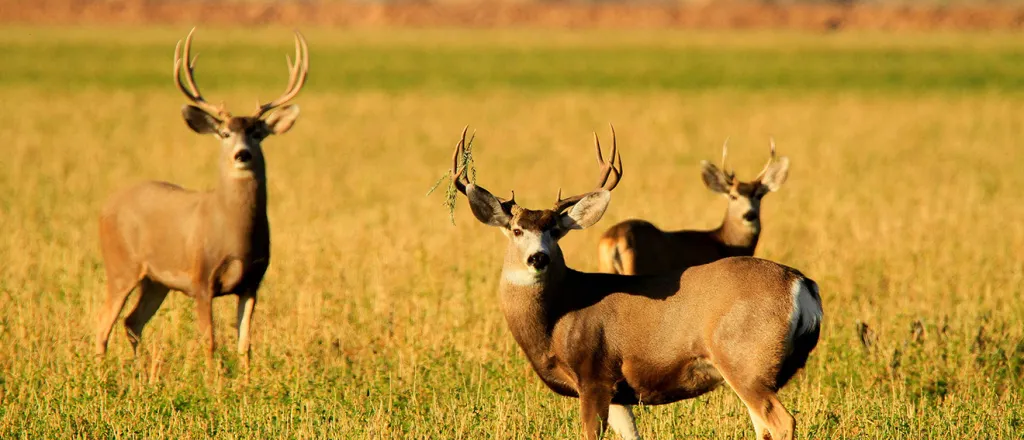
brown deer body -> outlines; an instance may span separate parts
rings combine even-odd
[[[671,274],[640,276],[579,272],[567,267],[557,241],[571,230],[589,227],[602,217],[621,174],[621,163],[614,146],[610,164],[599,157],[603,171],[596,191],[558,200],[553,210],[530,210],[519,206],[514,199],[497,198],[482,187],[468,182],[458,162],[465,144],[465,134],[456,148],[453,169],[459,191],[466,195],[477,220],[500,229],[509,240],[499,287],[500,304],[511,331],[541,380],[558,394],[579,398],[585,439],[596,439],[608,424],[624,438],[639,438],[628,405],[640,403],[656,405],[697,397],[726,382],[748,407],[758,438],[791,439],[796,425],[776,394],[804,364],[817,342],[822,311],[817,284],[794,269],[760,259],[745,257],[733,258]]]
[[[211,359],[214,347],[212,299],[230,293],[238,296],[238,350],[248,366],[250,327],[257,297],[257,291],[270,262],[270,232],[267,214],[266,168],[260,141],[272,134],[282,134],[289,130],[298,116],[298,106],[286,106],[264,117],[266,113],[292,99],[303,85],[308,69],[308,49],[300,34],[296,33],[296,65],[290,66],[291,76],[287,91],[281,98],[260,107],[254,116],[235,117],[222,108],[210,105],[201,95],[192,76],[193,62],[183,66],[182,58],[188,63],[192,32],[185,41],[183,55],[179,57],[180,42],[175,51],[175,81],[178,87],[195,105],[184,106],[182,112],[187,124],[197,133],[215,135],[221,142],[219,182],[215,189],[203,192],[191,191],[167,182],[146,182],[117,193],[106,202],[100,215],[99,234],[107,280],[107,296],[99,317],[95,345],[96,355],[104,356],[111,330],[130,293],[139,290],[138,302],[124,322],[131,347],[136,350],[144,327],[156,312],[170,290],[180,291],[196,300],[199,327],[206,343],[207,360]],[[182,70],[186,73],[188,91],[180,78]]]
[[[726,146],[723,146],[722,170],[706,161],[702,161],[702,179],[708,188],[728,198],[729,202],[722,224],[717,229],[702,231],[695,230],[663,231],[647,220],[628,220],[615,225],[608,229],[599,241],[599,267],[601,272],[633,275],[656,274],[679,270],[733,256],[753,256],[761,231],[760,206],[763,196],[779,189],[788,175],[789,162],[787,157],[776,158],[774,142],[772,142],[770,159],[758,177],[748,182],[739,181],[733,173],[725,170]]]

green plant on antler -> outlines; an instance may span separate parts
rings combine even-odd
[[[456,176],[453,175],[454,170],[450,169],[443,174],[428,191],[426,195],[428,196],[436,190],[447,177],[448,181],[445,192],[445,198],[443,204],[448,208],[450,219],[453,225],[455,224],[454,215],[458,191],[455,184],[455,180]],[[476,178],[476,171],[472,153],[472,147],[475,136],[475,130],[470,138],[465,144],[461,150],[461,158],[456,164],[461,163],[468,178],[469,182],[475,184]]]

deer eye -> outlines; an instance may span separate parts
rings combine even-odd
[[[231,133],[230,131],[222,131],[221,133],[221,137],[223,138],[227,138],[230,137]]]
[[[522,229],[515,228],[517,229],[513,229],[512,232],[514,236],[519,237],[523,235],[523,233]]]

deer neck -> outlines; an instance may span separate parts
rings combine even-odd
[[[761,228],[760,217],[750,223],[742,218],[742,213],[735,213],[728,209],[720,227],[713,232],[718,241],[730,248],[738,248],[750,250],[751,254],[758,241]]]
[[[515,250],[510,248],[505,260],[499,288],[501,306],[512,334],[529,359],[536,364],[541,363],[551,355],[552,331],[559,319],[565,314],[564,307],[560,307],[561,290],[572,270],[566,267],[559,249],[552,253],[548,270],[539,277],[530,272],[522,263],[522,257]]]
[[[240,176],[227,174],[221,176],[220,183],[214,193],[218,207],[221,212],[226,234],[252,236],[257,234],[266,233],[267,220],[266,213],[267,197],[265,180],[264,176]]]

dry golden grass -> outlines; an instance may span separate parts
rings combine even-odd
[[[821,341],[803,374],[781,393],[804,434],[818,438],[1021,437],[1024,427],[1022,408],[1024,239],[1023,156],[1019,153],[1024,97],[1012,92],[929,93],[748,91],[514,90],[497,87],[463,92],[431,88],[396,91],[307,89],[300,97],[301,119],[290,134],[266,140],[274,256],[257,305],[252,377],[241,375],[233,352],[233,298],[214,302],[223,374],[205,376],[191,300],[174,293],[147,328],[141,356],[134,361],[118,324],[106,362],[92,360],[91,340],[104,282],[96,235],[96,214],[105,197],[117,188],[145,179],[167,180],[198,189],[215,183],[216,141],[192,135],[179,118],[180,98],[167,77],[166,86],[68,91],[24,84],[4,85],[0,112],[0,331],[0,437],[565,438],[577,434],[576,401],[555,396],[537,380],[507,330],[495,298],[504,238],[474,221],[462,199],[452,227],[439,196],[424,193],[444,171],[460,129],[467,124],[478,130],[475,150],[480,183],[500,194],[515,188],[519,202],[532,208],[550,205],[557,189],[584,190],[593,182],[591,132],[615,123],[626,171],[605,219],[592,229],[572,234],[561,242],[571,267],[596,270],[596,239],[616,221],[640,216],[668,228],[712,228],[724,212],[724,203],[700,184],[698,161],[717,158],[725,136],[740,177],[754,175],[766,157],[769,135],[792,163],[789,182],[763,206],[764,231],[757,255],[799,268],[820,283],[826,316]],[[640,432],[648,438],[750,438],[746,409],[724,388],[699,399],[639,411]],[[205,92],[241,108],[278,90],[245,86]],[[878,336],[871,350],[860,346],[856,322],[866,322]],[[909,330],[916,319],[926,328],[924,340],[914,343]]]

